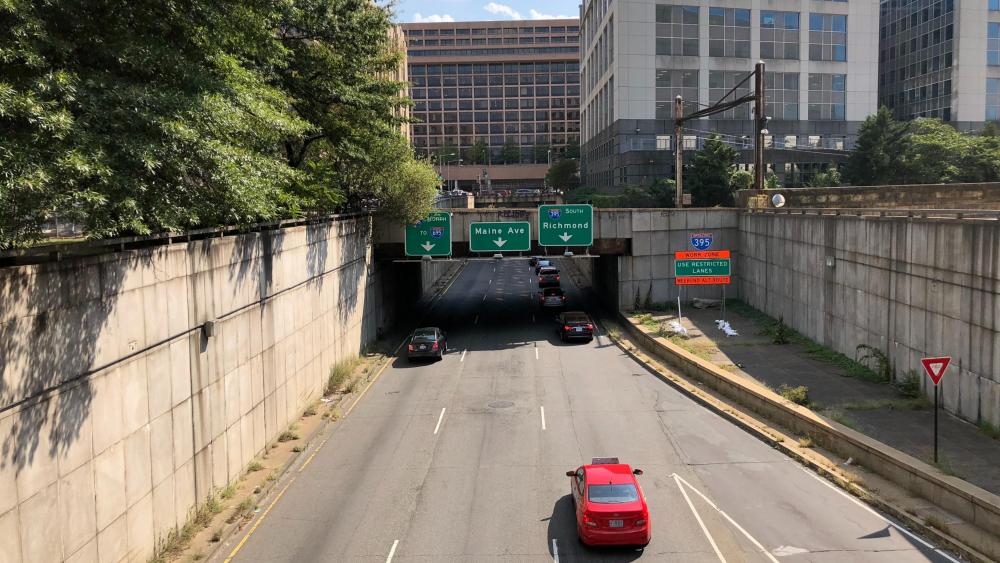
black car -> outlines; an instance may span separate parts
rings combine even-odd
[[[447,350],[447,337],[444,331],[436,327],[417,328],[411,336],[407,345],[407,357],[411,359],[420,358],[432,358],[441,359]]]
[[[556,319],[558,325],[557,332],[563,342],[572,339],[585,339],[589,341],[593,339],[594,333],[594,323],[586,313],[578,311],[568,311],[560,314]]]
[[[539,291],[539,306],[543,308],[561,308],[565,307],[567,297],[561,288],[557,287],[548,287]]]
[[[538,285],[540,288],[549,287],[559,287],[561,278],[559,274],[559,270],[553,267],[542,267],[538,273]]]

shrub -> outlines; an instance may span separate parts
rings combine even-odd
[[[905,398],[916,398],[921,396],[920,378],[913,369],[908,371],[895,381],[894,385],[898,393]]]
[[[797,404],[805,406],[809,406],[808,389],[806,386],[793,387],[783,384],[779,388],[778,393],[784,398]]]
[[[251,473],[254,472],[259,471],[263,469],[263,465],[259,462],[255,460],[250,463],[247,468],[247,473]]]
[[[360,358],[355,357],[350,359],[339,362],[335,364],[331,367],[326,387],[323,394],[329,395],[337,393],[349,378],[360,361]]]

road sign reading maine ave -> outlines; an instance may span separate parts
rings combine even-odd
[[[726,250],[718,251],[675,251],[675,281],[677,285],[697,285],[730,284],[731,280],[731,260],[730,251]]]
[[[531,247],[531,234],[529,222],[475,222],[470,224],[469,244],[471,252],[529,251]]]
[[[593,207],[588,204],[569,204],[565,205],[542,205],[538,207],[539,223],[538,242],[540,246],[589,246],[593,244]]]
[[[407,225],[405,229],[405,255],[410,256],[447,256],[451,254],[451,214],[446,212],[431,212],[427,218],[412,225]]]

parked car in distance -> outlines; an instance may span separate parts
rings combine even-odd
[[[552,264],[550,260],[539,258],[539,260],[534,264],[535,268],[535,274],[538,275],[541,269],[547,267],[552,267]]]
[[[648,507],[641,488],[636,478],[643,473],[640,469],[632,469],[629,465],[620,463],[618,458],[594,458],[591,463],[567,472],[575,505],[577,528],[580,541],[588,546],[609,545],[630,545],[645,546],[651,541],[651,530]]]
[[[447,336],[445,332],[437,327],[424,327],[422,328],[417,328],[412,334],[407,345],[407,355],[408,359],[426,358],[437,359],[441,359],[447,350]]]
[[[559,274],[559,270],[553,267],[542,267],[538,274],[538,284],[539,288],[548,287],[559,287],[561,278]]]
[[[588,341],[592,340],[594,335],[594,323],[586,313],[579,311],[568,311],[560,314],[556,319],[558,325],[557,332],[563,342],[572,339],[585,339]]]
[[[543,308],[563,308],[566,304],[566,296],[563,290],[558,287],[548,287],[539,291],[539,305]]]

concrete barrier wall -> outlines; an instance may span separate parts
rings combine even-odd
[[[764,196],[765,206],[770,207],[770,197],[779,192],[786,200],[785,207],[792,208],[881,208],[894,209],[903,208],[926,209],[967,209],[971,210],[1000,209],[1000,183],[960,183],[956,184],[930,184],[812,188],[785,188],[774,190],[737,190],[737,207],[753,207],[756,201],[755,196]]]
[[[741,245],[740,292],[748,303],[773,316],[781,316],[793,328],[820,343],[854,358],[858,344],[867,344],[886,352],[898,374],[912,370],[921,377],[926,394],[933,395],[919,358],[949,354],[953,359],[942,386],[944,408],[967,420],[1000,425],[1000,298],[1000,225],[995,221],[829,216],[746,213],[740,216]]]
[[[358,353],[390,321],[391,297],[371,260],[368,217],[356,217],[305,227],[213,239],[0,271],[0,561],[146,561],[171,530],[184,524],[198,503],[239,475],[251,458],[286,428],[321,391],[331,364]]]

